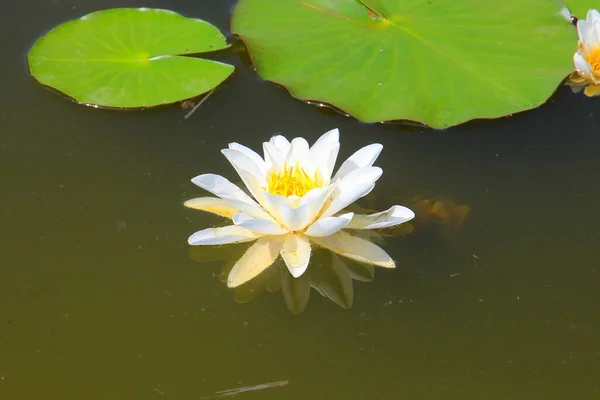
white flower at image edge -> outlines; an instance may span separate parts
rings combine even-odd
[[[232,143],[222,152],[236,170],[252,197],[224,177],[214,174],[203,174],[192,179],[193,183],[218,197],[196,198],[185,202],[185,206],[230,218],[234,224],[228,226],[204,229],[193,234],[188,240],[190,245],[217,245],[256,241],[234,266],[228,278],[228,286],[235,287],[255,277],[275,262],[280,254],[293,277],[300,277],[307,269],[311,254],[311,241],[346,257],[365,263],[390,268],[395,267],[395,263],[383,249],[369,241],[350,235],[346,230],[387,228],[414,219],[414,213],[408,208],[396,205],[385,211],[368,215],[356,215],[342,209],[371,192],[382,173],[382,168],[372,166],[384,146],[372,144],[362,148],[348,158],[332,176],[339,149],[339,131],[335,129],[323,134],[311,148],[306,140],[299,137],[289,141],[279,134],[263,144],[264,157],[239,143]]]
[[[594,84],[600,84],[600,13],[596,10],[588,10],[587,16],[585,20],[581,19],[577,21],[577,29],[579,38],[578,49],[574,56],[575,67],[580,76],[584,77],[590,82]]]

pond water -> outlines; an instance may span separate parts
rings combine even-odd
[[[177,105],[139,112],[105,111],[78,106],[41,87],[28,75],[24,57],[36,37],[60,23],[98,9],[120,6],[161,7],[208,20],[226,32],[233,0],[161,1],[23,0],[2,5],[0,28],[3,43],[0,130],[0,176],[3,184],[0,205],[0,399],[31,399],[199,399],[223,390],[288,380],[285,386],[244,392],[239,399],[600,399],[600,287],[599,240],[600,101],[560,89],[549,103],[537,110],[494,121],[476,121],[442,132],[392,123],[369,125],[292,99],[283,88],[258,80],[242,52],[226,52],[218,58],[236,65],[238,71],[189,120]],[[397,262],[396,270],[377,269],[372,283],[354,281],[354,305],[346,310],[313,290],[302,315],[289,313],[282,292],[262,293],[244,304],[217,277],[224,261],[199,262],[190,257],[186,237],[220,219],[183,207],[184,200],[205,194],[189,180],[200,173],[215,172],[236,180],[234,171],[219,151],[234,140],[256,149],[275,132],[305,137],[311,142],[331,128],[341,129],[341,159],[368,143],[381,142],[385,148],[377,163],[385,173],[362,206],[380,209],[421,199],[445,199],[469,206],[471,211],[459,227],[433,223],[404,236],[388,237],[384,246]]]

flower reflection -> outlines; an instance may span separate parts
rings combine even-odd
[[[247,303],[266,291],[273,293],[281,290],[287,309],[294,314],[301,314],[305,309],[309,300],[311,289],[345,309],[352,307],[354,299],[354,290],[353,281],[370,282],[374,280],[375,270],[373,265],[359,263],[349,259],[343,259],[335,253],[323,248],[316,248],[313,253],[311,264],[302,276],[295,278],[288,272],[284,262],[280,260],[254,278],[239,286],[233,288],[235,300],[240,303]],[[227,283],[229,275],[241,254],[247,251],[249,244],[234,244],[215,247],[190,247],[190,257],[196,261],[205,262],[220,260],[224,261],[220,271],[217,275],[222,282]],[[373,239],[380,240],[375,232]]]
[[[371,282],[375,277],[375,267],[371,264],[361,263],[349,258],[343,257],[323,247],[315,246],[312,253],[311,262],[304,274],[296,279],[289,273],[284,261],[280,259],[247,282],[233,288],[234,298],[239,303],[249,302],[264,292],[272,293],[281,291],[286,307],[294,314],[301,314],[308,305],[311,289],[345,309],[352,307],[354,299],[354,281]],[[361,240],[374,246],[383,244],[387,237],[406,235],[416,230],[426,232],[430,229],[436,230],[440,229],[447,234],[455,233],[470,211],[470,207],[463,204],[459,205],[449,199],[416,197],[411,204],[416,213],[415,219],[411,222],[376,230],[357,230],[351,235],[354,240]],[[215,246],[191,246],[189,250],[191,259],[202,263],[222,261],[220,271],[216,274],[221,282],[228,283],[230,275],[241,257],[253,246],[250,242]],[[370,213],[370,209],[354,204],[347,209],[355,213]]]

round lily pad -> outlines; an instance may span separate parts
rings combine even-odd
[[[186,55],[208,52],[229,47],[225,38],[217,28],[203,20],[187,18],[169,10],[142,8],[119,8],[94,12],[79,19],[67,22],[56,27],[36,42],[27,57],[31,74],[41,83],[61,91],[81,103],[110,107],[128,108],[153,106],[175,102],[205,93],[223,82],[233,71],[233,66],[215,61],[192,57]]]
[[[561,82],[573,69],[572,56],[577,46],[577,34],[561,13],[563,2],[556,0],[479,0],[475,1],[441,0],[240,0],[235,8],[232,23],[232,31],[243,39],[248,48],[260,77],[284,85],[296,98],[329,103],[365,122],[405,119],[421,122],[436,128],[443,128],[478,118],[494,118],[537,107],[547,100]]]

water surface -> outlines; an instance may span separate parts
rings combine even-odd
[[[0,127],[0,178],[3,183],[0,201],[0,398],[9,400],[32,399],[196,399],[223,390],[289,379],[289,385],[238,394],[239,399],[561,399],[595,399],[600,392],[600,322],[598,248],[599,239],[600,101],[582,98],[563,87],[542,109],[494,121],[479,121],[441,132],[400,125],[369,125],[292,100],[285,90],[259,80],[237,53],[226,53],[220,58],[239,67],[233,77],[188,121],[177,105],[143,112],[101,111],[72,104],[38,85],[27,74],[24,58],[34,39],[57,24],[98,9],[120,6],[162,7],[208,20],[227,32],[232,1],[54,1],[28,0],[3,4],[0,22],[3,49]],[[256,149],[276,131],[314,141],[325,130],[341,128],[341,158],[374,141],[386,147],[377,163],[385,173],[364,205],[381,209],[410,202],[414,197],[451,199],[472,209],[460,229],[449,233],[432,226],[404,237],[388,238],[386,248],[399,264],[396,270],[377,270],[373,283],[355,282],[354,306],[347,311],[313,291],[305,312],[296,317],[287,310],[281,293],[263,293],[244,305],[214,276],[222,266],[220,262],[199,263],[188,257],[187,235],[220,219],[183,208],[182,201],[205,194],[188,181],[197,174],[213,172],[237,179],[219,150],[235,140]]]

